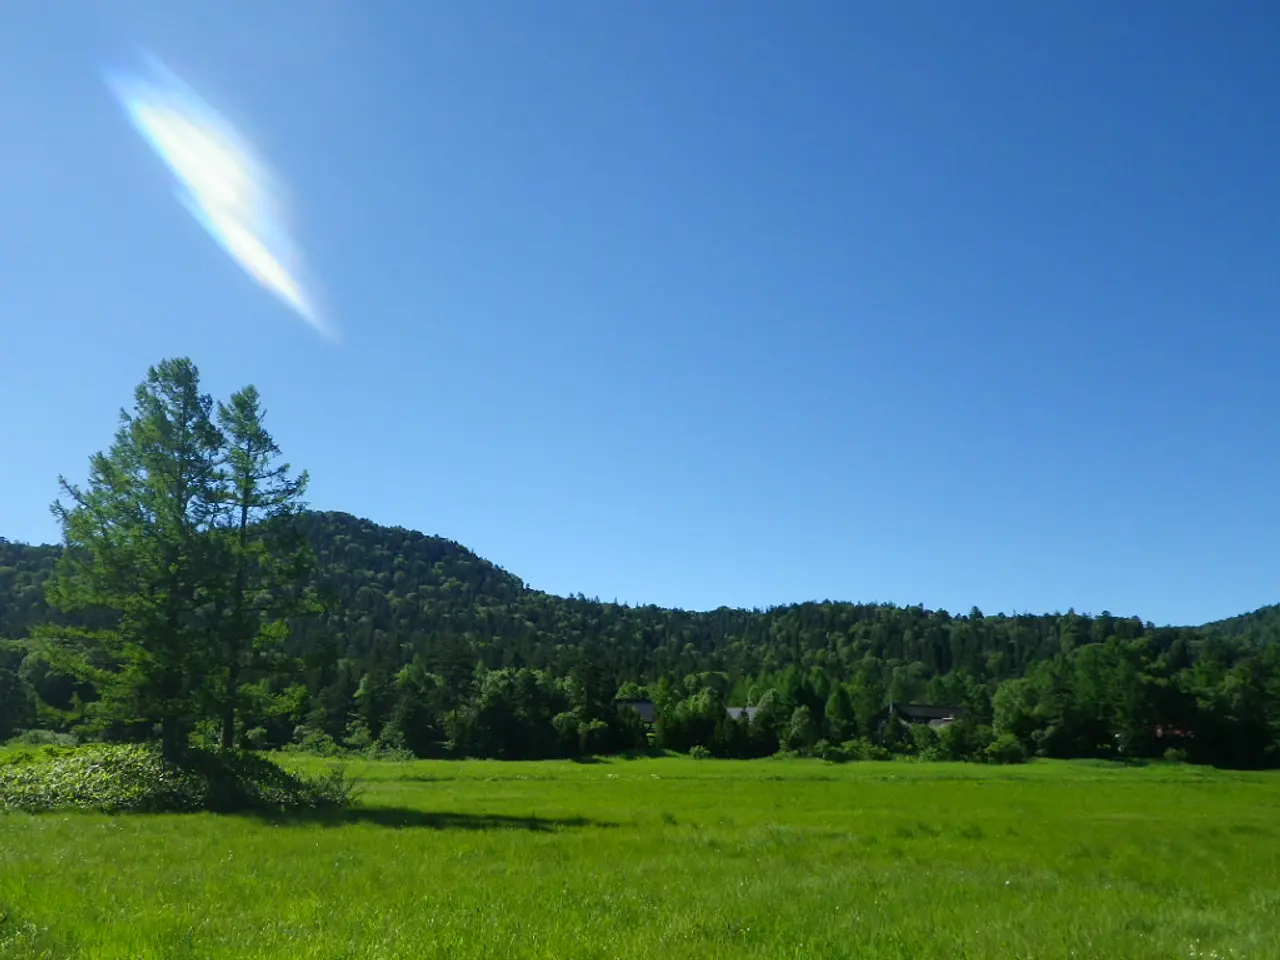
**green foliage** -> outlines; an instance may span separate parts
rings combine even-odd
[[[220,452],[220,508],[213,530],[221,562],[221,580],[214,588],[219,601],[214,654],[215,674],[211,690],[220,714],[222,750],[234,748],[242,684],[276,666],[271,656],[288,635],[287,620],[319,611],[309,585],[313,557],[295,521],[302,506],[308,479],[305,473],[291,478],[289,465],[280,462],[281,451],[265,426],[259,394],[252,385],[233,394],[229,404],[218,403],[217,415],[222,441]]]
[[[832,741],[838,743],[850,738],[857,732],[857,719],[852,700],[846,687],[842,684],[837,684],[828,698],[824,708],[825,735]]]
[[[893,752],[886,747],[865,738],[860,738],[852,741],[848,741],[841,745],[841,751],[848,760],[859,761],[890,761],[893,757]]]
[[[991,727],[967,719],[963,719],[944,726],[938,730],[937,760],[981,762],[987,758],[987,749],[996,737]]]
[[[17,671],[0,667],[0,743],[13,736],[16,732],[33,724],[37,715],[35,690],[19,676]]]
[[[609,753],[653,744],[682,753],[697,744],[722,757],[761,757],[857,740],[922,759],[983,761],[994,738],[1011,736],[1035,756],[1138,760],[1181,749],[1192,762],[1244,768],[1280,765],[1280,607],[1200,628],[1163,628],[1111,613],[993,616],[871,604],[809,603],[754,610],[680,611],[542,594],[453,542],[340,514],[302,511],[305,480],[282,465],[253,387],[218,405],[200,391],[195,365],[176,359],[150,371],[109,452],[92,457],[87,487],[64,484],[64,549],[0,542],[0,632],[24,639],[0,642],[0,738],[31,726],[115,741],[160,738],[174,759],[196,728],[222,747],[340,751],[518,759]],[[910,700],[956,707],[966,719],[932,734],[881,721],[886,704]],[[654,730],[613,705],[648,693],[660,709]],[[751,704],[755,719],[728,717],[729,704]]]
[[[30,729],[9,740],[7,745],[14,746],[31,746],[35,747],[44,746],[73,747],[79,743],[78,738],[72,734],[40,729]]]
[[[155,746],[136,745],[93,745],[69,751],[48,750],[0,770],[0,809],[33,812],[88,810],[111,813],[167,812],[316,809],[343,805],[350,800],[353,786],[343,775],[310,782],[286,771],[258,754],[189,750],[180,765],[166,760]]]
[[[42,721],[60,719],[106,737],[140,738],[156,726],[167,759],[179,759],[195,729],[216,717],[223,751],[235,747],[237,713],[253,701],[241,692],[252,671],[279,676],[283,663],[267,656],[288,634],[287,619],[310,610],[309,551],[295,523],[306,478],[292,479],[263,423],[259,398],[252,386],[233,395],[230,404],[218,404],[216,425],[213,398],[200,391],[199,372],[188,359],[157,364],[135,392],[133,411],[120,414],[120,427],[109,450],[91,457],[88,483],[82,487],[61,479],[63,498],[53,508],[63,529],[64,547],[46,584],[50,601],[66,618],[66,626],[36,625],[46,643],[31,650],[23,664],[23,679],[40,697]]]
[[[826,762],[833,763],[844,763],[858,758],[847,748],[850,744],[834,744],[824,739],[817,742],[811,750],[813,756]]]
[[[209,672],[207,590],[214,575],[215,554],[207,534],[218,510],[218,451],[222,441],[211,419],[212,399],[199,391],[199,373],[190,361],[176,359],[153,367],[135,393],[134,412],[120,414],[120,427],[109,451],[91,456],[89,482],[83,488],[60,479],[65,501],[53,505],[66,542],[48,592],[55,605],[66,612],[109,611],[115,616],[114,628],[101,635],[117,669],[98,672],[104,712],[126,723],[160,724],[166,755],[173,758],[181,751],[198,710],[203,683]]]
[[[921,759],[928,761],[936,761],[952,759],[942,747],[941,737],[938,730],[926,724],[918,724],[910,727],[910,741],[908,752],[913,753]]]
[[[695,760],[704,760],[712,758],[712,754],[710,749],[701,745],[693,745],[688,752],[689,757]]]
[[[284,747],[285,751],[302,753],[322,757],[338,757],[345,753],[344,748],[325,731],[303,726],[298,728],[295,732],[295,740]]]
[[[985,756],[989,762],[999,764],[1014,764],[1027,762],[1027,751],[1023,744],[1017,737],[1010,733],[1005,733],[997,736],[985,749]]]
[[[784,750],[800,752],[808,750],[819,739],[820,729],[807,705],[796,706],[784,729],[779,743]]]

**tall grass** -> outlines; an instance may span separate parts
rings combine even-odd
[[[695,761],[673,758],[574,763],[349,763],[367,792],[355,810],[287,816],[223,817],[208,814],[137,816],[7,814],[0,824],[0,957],[114,960],[205,958],[699,958],[1131,958],[1280,957],[1280,777],[1160,765],[1135,769],[1050,762],[1014,768],[896,763],[833,766],[814,761]],[[291,756],[281,761],[312,776],[325,770],[325,761]]]

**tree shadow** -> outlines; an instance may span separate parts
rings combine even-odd
[[[324,809],[277,812],[253,812],[240,815],[274,826],[289,827],[319,826],[336,827],[354,824],[363,824],[395,829],[467,830],[519,830],[535,832],[549,832],[590,827],[614,828],[618,823],[594,820],[580,816],[564,818],[430,811],[388,806],[355,806],[341,810]]]
[[[616,758],[627,761],[632,761],[640,759],[657,759],[671,756],[673,754],[668,750],[663,748],[653,747],[647,748],[637,748],[619,753],[615,755]]]

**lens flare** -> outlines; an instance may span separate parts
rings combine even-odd
[[[246,272],[324,336],[333,338],[336,332],[320,317],[314,301],[302,283],[302,257],[290,236],[280,192],[267,167],[228,122],[160,62],[148,56],[144,72],[116,70],[106,72],[107,84],[125,111],[131,123],[175,175],[177,197],[207,231]]]

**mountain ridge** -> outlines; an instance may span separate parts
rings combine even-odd
[[[962,615],[917,606],[813,601],[753,610],[722,607],[706,611],[620,604],[538,591],[510,572],[450,539],[333,511],[314,511],[297,518],[316,558],[311,584],[325,601],[315,615],[294,621],[271,656],[242,678],[244,741],[264,748],[407,747],[417,755],[539,757],[628,748],[644,742],[645,732],[620,720],[613,699],[648,694],[661,706],[657,743],[681,751],[701,744],[725,756],[755,756],[877,736],[877,719],[887,703],[952,704],[972,719],[963,737],[930,756],[979,759],[996,734],[1014,737],[1016,750],[1057,757],[1133,755],[1151,757],[1175,748],[1202,762],[1258,767],[1280,759],[1280,609],[1273,606],[1200,627],[1159,627],[1135,617],[1075,613],[986,615],[975,608]],[[97,693],[72,666],[77,645],[58,629],[77,626],[49,609],[43,588],[60,548],[3,542],[0,550],[0,710],[0,736],[35,725],[92,736],[108,734],[92,709]],[[749,730],[727,725],[725,706],[747,704],[762,709]],[[1175,746],[1160,740],[1164,728],[1182,732]]]
[[[720,606],[704,609],[669,607],[654,603],[630,603],[587,598],[582,593],[558,594],[533,587],[519,575],[475,552],[457,540],[399,525],[388,525],[344,511],[310,510],[300,515],[317,554],[331,555],[336,548],[355,545],[357,550],[346,559],[356,561],[365,550],[358,543],[381,540],[385,545],[374,547],[373,556],[389,554],[384,542],[399,539],[400,553],[411,564],[429,562],[434,573],[456,581],[459,572],[480,574],[477,596],[492,596],[509,602],[521,597],[592,603],[620,610],[659,611],[696,617],[724,614],[760,615],[812,606],[888,608],[920,611],[956,618],[974,613],[963,615],[918,604],[814,598],[753,607]],[[17,586],[31,588],[33,574],[41,580],[62,550],[58,544],[31,544],[0,537],[0,637],[14,637],[14,626],[4,604],[5,594]],[[1280,604],[1269,604],[1222,619],[1201,624],[1157,624],[1146,618],[1140,622],[1163,629],[1207,630],[1234,637],[1264,629],[1270,639],[1280,640]],[[1083,616],[1112,616],[1107,610],[1097,614],[1067,609],[1034,613],[994,614],[996,618]],[[28,606],[39,606],[28,597]]]

